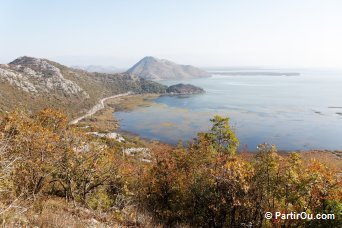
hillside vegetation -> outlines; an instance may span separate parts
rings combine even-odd
[[[202,88],[194,86],[190,84],[185,84],[179,83],[181,84],[172,85],[167,88],[166,92],[170,94],[198,94],[206,92],[202,89]]]
[[[130,91],[137,93],[164,93],[167,87],[157,83],[139,78],[133,75],[124,73],[118,74],[91,73],[84,71],[70,68],[48,60],[29,57],[21,57],[8,64],[0,64],[0,111],[9,111],[16,107],[20,107],[35,111],[39,110],[46,107],[52,107],[65,110],[69,117],[80,113],[84,113],[102,98]]]
[[[286,156],[279,155],[275,147],[267,144],[260,145],[255,156],[249,157],[237,153],[239,142],[229,125],[229,119],[217,116],[212,119],[211,131],[199,133],[197,137],[184,148],[181,142],[177,148],[157,143],[145,145],[138,141],[127,140],[120,142],[110,139],[92,137],[79,128],[68,125],[69,121],[63,113],[50,109],[45,109],[34,114],[19,110],[2,115],[0,119],[0,222],[4,226],[77,227],[125,226],[164,227],[245,227],[249,224],[253,227],[341,227],[341,183],[335,170],[316,160],[304,160],[299,153],[292,153]],[[334,213],[336,217],[332,220],[266,220],[263,214],[268,211],[322,213]],[[141,151],[142,154],[130,154],[131,151]]]

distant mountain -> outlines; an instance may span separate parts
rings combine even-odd
[[[300,76],[300,73],[294,72],[280,72],[262,71],[216,71],[211,73],[218,75],[235,76]]]
[[[154,58],[149,56],[142,59],[127,71],[127,73],[133,74],[138,76],[142,78],[153,80],[162,80],[166,79],[168,80],[179,79],[200,78],[205,77],[209,77],[212,75],[207,72],[198,68],[188,65],[179,65],[167,60]]]
[[[83,70],[90,72],[107,73],[116,73],[124,71],[120,69],[112,66],[106,66],[96,65],[80,66],[76,65],[78,66],[70,66],[73,68]]]
[[[0,111],[8,111],[16,107],[25,107],[31,110],[38,110],[45,107],[49,107],[60,108],[64,110],[70,115],[75,115],[84,112],[95,104],[101,98],[130,91],[137,93],[165,93],[167,87],[158,83],[140,78],[126,73],[114,74],[92,73],[67,67],[52,61],[25,56],[17,59],[7,64],[0,64]]]

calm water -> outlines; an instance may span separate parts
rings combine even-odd
[[[247,145],[250,150],[254,150],[258,144],[265,142],[274,144],[282,150],[333,149],[342,149],[342,73],[330,71],[316,71],[300,70],[301,76],[288,77],[284,76],[223,76],[215,75],[210,78],[181,81],[162,81],[167,85],[178,83],[190,83],[206,89],[206,94],[182,97],[174,96],[163,96],[155,99],[149,107],[139,107],[129,112],[119,112],[114,115],[120,120],[122,130],[133,132],[145,138],[160,140],[169,143],[176,144],[178,139],[189,140],[196,136],[197,132],[207,130],[210,125],[209,119],[216,114],[228,116],[242,146]]]

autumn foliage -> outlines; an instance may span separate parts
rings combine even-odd
[[[216,116],[213,120],[213,128],[208,133],[200,133],[195,141],[185,148],[168,149],[163,147],[155,148],[153,162],[142,178],[142,185],[137,193],[146,207],[154,213],[159,220],[169,226],[175,226],[179,224],[187,224],[193,227],[249,227],[279,227],[306,226],[339,227],[341,210],[341,183],[338,179],[335,172],[317,161],[304,161],[298,153],[291,153],[286,156],[280,156],[275,147],[267,144],[260,145],[252,161],[246,161],[236,153],[238,142],[234,134],[230,129],[228,119]],[[333,220],[265,220],[265,212],[277,212],[281,212],[334,213],[337,217]]]
[[[148,162],[131,157],[123,156],[122,149],[126,148],[130,142],[119,142],[91,137],[79,128],[69,126],[67,118],[60,111],[46,109],[33,115],[19,110],[4,115],[0,120],[0,221],[4,224],[10,220],[10,213],[15,215],[32,210],[39,214],[39,208],[30,209],[32,205],[43,204],[53,197],[61,199],[70,207],[82,207],[109,214],[107,219],[122,223],[128,219],[136,225],[151,226],[139,221],[139,214],[151,215],[154,225],[173,227],[178,226],[203,227],[293,227],[301,226],[324,227],[339,227],[341,223],[341,183],[336,172],[316,160],[305,161],[299,153],[279,154],[275,146],[263,144],[258,147],[258,152],[251,158],[247,159],[238,153],[239,142],[229,124],[229,119],[217,116],[212,119],[212,128],[207,132],[199,133],[196,139],[184,146],[180,143],[177,147],[160,144],[150,144],[151,158]],[[335,220],[265,220],[264,213],[268,212],[284,212],[335,213]]]

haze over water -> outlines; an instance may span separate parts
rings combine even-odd
[[[247,145],[249,150],[255,150],[257,145],[265,142],[274,144],[281,150],[336,149],[342,149],[342,71],[322,70],[297,70],[302,74],[298,76],[267,76],[263,75],[243,76],[230,76],[214,75],[210,78],[181,81],[163,81],[162,83],[167,85],[179,83],[188,83],[204,88],[206,94],[186,96],[162,96],[158,98],[148,107],[139,107],[131,111],[114,113],[120,121],[122,130],[133,132],[145,138],[158,140],[176,145],[179,139],[186,141],[195,137],[197,132],[207,130],[210,126],[209,119],[216,114],[230,117],[230,121],[240,141],[241,148]]]

